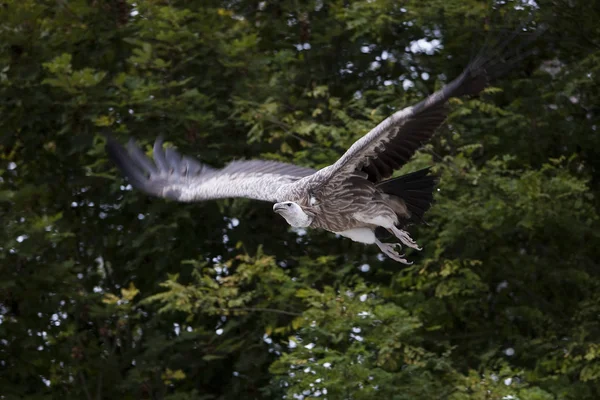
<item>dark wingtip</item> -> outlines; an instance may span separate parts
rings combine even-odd
[[[532,21],[528,20],[520,25],[518,29],[514,29],[509,34],[495,40],[489,41],[472,61],[466,71],[467,77],[462,88],[465,95],[475,95],[479,93],[490,83],[504,76],[512,70],[522,61],[532,55],[537,53],[538,49],[531,47],[532,43],[549,28],[545,24],[535,27],[535,31],[525,31],[526,24]]]
[[[106,141],[105,149],[109,157],[114,164],[121,170],[125,170],[125,162],[128,157],[127,152],[123,146],[115,140],[109,135],[105,133]]]
[[[109,135],[105,133],[106,141],[105,149],[108,155],[111,160],[129,181],[131,185],[148,193],[154,194],[148,186],[148,172],[142,170],[132,157],[132,155],[118,142]]]

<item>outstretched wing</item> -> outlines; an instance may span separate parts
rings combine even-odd
[[[211,199],[241,197],[274,202],[283,200],[277,198],[277,192],[282,186],[314,173],[312,169],[279,162],[257,160],[232,162],[222,169],[216,169],[202,164],[190,157],[182,156],[172,148],[163,149],[161,138],[156,140],[153,150],[154,162],[149,159],[131,139],[126,149],[109,137],[106,146],[109,156],[129,180],[132,186],[152,195],[184,202],[201,201]]]
[[[319,171],[311,181],[318,185],[322,185],[332,180],[337,181],[352,174],[366,175],[369,180],[376,183],[391,176],[393,172],[403,166],[424,143],[428,141],[447,116],[447,102],[450,98],[478,94],[484,89],[490,80],[502,74],[523,57],[514,56],[510,61],[498,55],[502,48],[490,56],[481,55],[473,60],[457,78],[416,105],[404,109],[393,114],[378,125],[367,134],[355,142],[336,163]]]

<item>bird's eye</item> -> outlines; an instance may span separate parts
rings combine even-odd
[[[291,207],[291,203],[287,203],[287,205],[286,203],[287,207]]]

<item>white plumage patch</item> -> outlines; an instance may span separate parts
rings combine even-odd
[[[308,227],[312,222],[312,218],[307,215],[297,203],[293,202],[284,202],[280,203],[276,203],[273,207],[273,210],[277,213],[284,217],[287,222],[293,227]]]
[[[383,227],[389,229],[394,226],[395,220],[391,218],[384,216],[380,215],[374,216],[375,217],[362,213],[356,213],[352,216],[358,220],[365,223],[369,224]]]
[[[335,232],[335,233],[345,237],[349,238],[354,241],[367,244],[371,244],[375,243],[376,238],[375,234],[373,230],[369,228],[355,228],[347,230],[340,232]]]

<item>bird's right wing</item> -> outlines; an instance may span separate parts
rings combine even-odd
[[[315,172],[315,170],[281,162],[257,160],[232,162],[222,169],[215,169],[200,163],[193,158],[182,156],[171,148],[163,149],[162,140],[157,139],[153,149],[154,163],[149,159],[131,139],[126,149],[108,136],[106,147],[109,156],[129,180],[132,186],[152,195],[183,202],[201,201],[211,199],[240,197],[275,202],[285,200],[277,198],[277,193],[282,186],[292,183]]]

